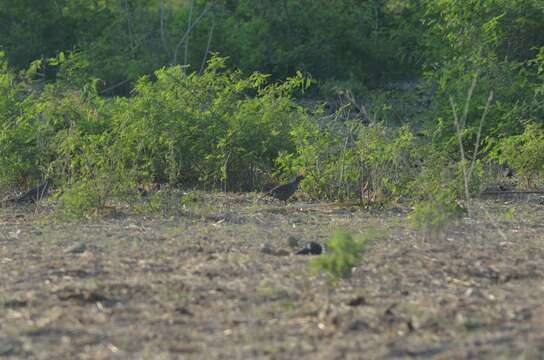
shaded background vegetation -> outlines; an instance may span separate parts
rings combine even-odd
[[[304,167],[307,175],[302,187],[315,198],[369,200],[430,197],[453,203],[468,185],[461,169],[471,162],[470,192],[480,191],[497,163],[510,162],[526,186],[537,186],[544,162],[541,146],[544,99],[544,3],[540,0],[437,0],[317,0],[313,1],[285,0],[114,0],[23,0],[15,2],[0,0],[0,95],[0,181],[3,191],[31,186],[47,178],[67,189],[96,189],[95,205],[112,194],[148,181],[237,191],[259,189],[274,175],[291,176]],[[454,111],[460,116],[456,127]]]

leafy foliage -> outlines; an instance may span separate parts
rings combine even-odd
[[[315,272],[324,271],[332,281],[342,278],[347,278],[351,277],[352,268],[358,264],[362,253],[365,249],[368,241],[375,235],[372,231],[368,233],[356,240],[348,233],[341,231],[337,231],[332,236],[326,247],[326,253],[321,255],[310,262],[310,268]]]
[[[416,228],[434,231],[440,230],[465,214],[465,209],[456,202],[457,195],[449,189],[436,189],[433,194],[430,194],[426,199],[414,202],[413,210],[410,214],[410,219]]]
[[[103,91],[127,80],[132,82],[162,66],[180,64],[189,65],[195,70],[200,69],[210,51],[220,52],[230,57],[232,64],[246,72],[260,71],[272,74],[275,79],[292,76],[299,70],[319,75],[322,79],[339,78],[377,82],[384,78],[401,78],[421,66],[421,60],[412,53],[424,28],[418,18],[421,8],[415,0],[376,2],[347,0],[299,2],[290,0],[253,2],[248,0],[222,1],[171,1],[131,0],[114,2],[74,0],[26,0],[15,3],[5,0],[0,2],[0,42],[8,53],[11,64],[23,69],[36,59],[53,57],[59,52],[77,50],[83,58],[92,60],[86,69],[88,77],[99,78],[105,82]],[[129,86],[120,86],[106,92],[110,94],[128,94]]]
[[[534,186],[534,180],[541,176],[544,170],[544,131],[540,125],[533,123],[528,123],[525,128],[522,134],[504,138],[499,142],[491,156],[497,159],[502,163],[506,163],[524,180],[523,184],[530,188]]]
[[[366,201],[383,200],[408,195],[409,185],[415,178],[418,171],[418,166],[422,164],[424,147],[419,143],[408,127],[391,128],[378,124],[364,126],[356,121],[338,122],[330,121],[321,126],[315,121],[309,120],[302,123],[291,132],[297,147],[296,154],[284,153],[278,160],[279,167],[286,172],[292,172],[294,169],[304,167],[305,171],[304,189],[316,198],[341,199],[357,199]]]
[[[195,73],[187,74],[178,66],[157,70],[155,82],[146,77],[139,80],[133,99],[105,99],[98,96],[92,87],[85,90],[72,90],[71,85],[60,82],[46,86],[43,92],[17,100],[16,90],[9,85],[10,73],[5,69],[3,85],[7,96],[4,108],[7,114],[10,107],[9,98],[23,110],[4,119],[0,151],[11,156],[2,158],[0,169],[2,183],[11,185],[37,182],[44,178],[52,178],[57,183],[84,192],[94,193],[100,200],[141,182],[154,182],[193,186],[199,184],[231,190],[253,189],[260,185],[266,174],[270,173],[280,152],[294,149],[289,136],[290,130],[307,116],[306,112],[292,101],[291,94],[308,86],[308,81],[299,74],[281,83],[269,84],[265,75],[257,73],[245,78],[239,71],[226,70],[224,58],[213,57],[202,75]]]
[[[302,189],[317,199],[352,199],[377,203],[407,199],[416,203],[417,223],[435,223],[426,216],[435,211],[451,213],[464,185],[458,138],[464,143],[465,159],[475,159],[469,189],[473,194],[482,189],[485,157],[508,162],[529,187],[541,177],[541,128],[544,111],[544,11],[541,0],[443,0],[422,2],[415,0],[258,1],[240,0],[150,1],[27,0],[16,2],[0,1],[0,82],[0,188],[4,191],[29,187],[47,178],[66,190],[61,201],[67,209],[103,207],[107,198],[134,189],[138,183],[167,183],[173,186],[215,188],[232,191],[260,189],[272,174],[286,178],[304,168],[306,177]],[[467,109],[458,137],[451,106]],[[309,110],[301,104],[320,102],[325,97],[329,104]],[[484,112],[488,115],[482,129],[479,122]],[[343,100],[346,94],[353,94],[348,105]],[[487,104],[490,92],[494,93],[494,102]],[[472,144],[480,140],[479,152]],[[78,193],[90,197],[77,200]]]
[[[143,77],[136,86],[136,94],[130,102],[124,102],[125,111],[115,117],[112,132],[116,139],[114,146],[123,166],[139,180],[189,184],[198,182],[231,190],[251,189],[257,187],[259,173],[270,171],[279,152],[292,149],[288,132],[306,113],[290,99],[290,94],[308,85],[301,75],[287,79],[283,84],[267,84],[265,75],[257,73],[245,78],[239,71],[226,71],[224,59],[214,57],[202,75],[185,73],[179,66],[159,70],[155,74],[157,80],[153,82]],[[247,93],[254,93],[255,97],[248,97]]]

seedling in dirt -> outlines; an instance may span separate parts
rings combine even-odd
[[[311,270],[315,272],[325,272],[331,281],[336,281],[343,278],[344,279],[351,277],[351,269],[359,262],[362,252],[365,250],[367,241],[375,235],[372,231],[359,238],[355,239],[349,234],[343,231],[337,231],[332,236],[326,247],[327,251],[317,258],[313,259],[310,263]]]
[[[507,209],[503,212],[500,215],[501,220],[506,221],[514,221],[518,218],[518,214],[517,213],[516,208],[512,207]]]

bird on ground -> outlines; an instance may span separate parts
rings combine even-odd
[[[7,203],[17,204],[34,203],[44,198],[49,194],[51,186],[51,181],[46,181],[27,191],[18,197],[7,200]]]
[[[319,255],[323,253],[323,249],[321,245],[315,242],[311,241],[311,242],[306,243],[302,249],[296,252],[296,255]]]
[[[273,188],[269,191],[266,194],[275,198],[282,201],[286,202],[294,193],[298,187],[300,182],[304,179],[304,175],[300,174],[292,181],[288,183],[279,185]]]

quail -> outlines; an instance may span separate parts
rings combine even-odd
[[[300,174],[292,181],[288,183],[279,185],[270,190],[267,194],[279,200],[286,202],[294,193],[297,189],[301,180],[304,179],[304,175]]]
[[[51,186],[50,182],[46,181],[31,189],[26,192],[18,197],[7,200],[8,203],[20,204],[27,203],[34,203],[40,200],[48,195]]]
[[[319,255],[323,253],[323,249],[321,245],[317,243],[312,241],[305,244],[303,248],[296,252],[296,255]]]

